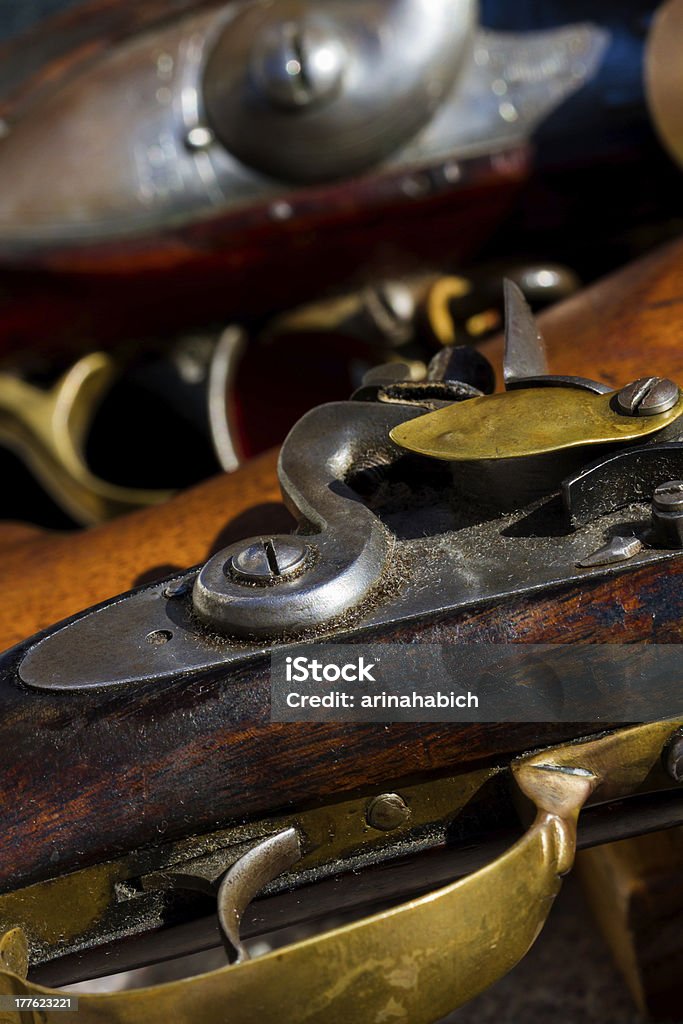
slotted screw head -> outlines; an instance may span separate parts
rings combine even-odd
[[[281,578],[289,576],[302,566],[306,558],[307,550],[305,544],[295,538],[288,539],[272,538],[250,544],[232,557],[229,567],[237,577],[249,582],[264,583],[274,582]]]
[[[648,416],[661,414],[671,409],[678,401],[680,392],[678,386],[670,379],[652,376],[641,378],[621,389],[617,395],[617,406],[619,411],[626,415],[633,416]]]
[[[666,512],[683,512],[683,481],[677,480],[673,480],[658,485],[654,492],[653,499],[653,504],[658,510]]]
[[[287,21],[269,26],[257,41],[252,60],[252,71],[258,87],[273,104],[290,109],[302,108],[333,96],[340,85],[346,62],[346,54],[343,46],[332,30],[319,18],[310,17],[300,21]]]

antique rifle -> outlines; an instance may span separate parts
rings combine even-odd
[[[470,260],[515,207],[508,243],[518,250],[520,225],[534,234],[537,257],[558,244],[557,221],[584,225],[559,259],[593,262],[597,238],[608,248],[632,226],[666,236],[672,216],[680,215],[678,175],[659,140],[680,163],[676,122],[680,93],[676,44],[681,38],[680,4],[641,0],[635,8],[614,2],[595,7],[554,0],[542,13],[525,5],[477,4],[472,0],[354,0],[344,3],[183,0],[164,5],[157,0],[89,1],[68,10],[0,50],[0,257],[4,298],[0,352],[40,337],[56,350],[85,338],[104,346],[130,334],[158,336],[235,316],[254,319],[335,289],[340,282],[365,283],[381,276]]]
[[[373,1020],[390,1009],[395,1020],[434,1021],[514,965],[533,940],[573,855],[580,808],[579,845],[600,842],[681,823],[678,671],[681,610],[681,394],[674,381],[680,356],[668,349],[681,290],[680,243],[557,309],[543,322],[554,352],[549,373],[533,319],[514,287],[509,287],[502,393],[486,394],[448,375],[448,360],[439,356],[423,382],[374,373],[353,400],[315,408],[294,428],[279,457],[279,485],[299,528],[284,532],[262,507],[261,527],[233,521],[233,532],[216,541],[216,506],[207,508],[196,538],[191,536],[196,497],[217,494],[227,482],[62,543],[51,564],[45,537],[24,582],[36,599],[22,623],[21,642],[2,657],[2,771],[7,793],[0,886],[2,993],[53,1016],[55,993],[42,988],[223,941],[234,965],[184,983],[127,994],[81,997],[78,1021],[224,1019],[226,1001],[236,1021],[294,1020]],[[271,721],[270,656],[307,652],[314,642],[417,658],[422,647],[441,652],[420,681],[423,689],[451,682],[456,671],[488,684],[488,711],[499,720],[363,721],[338,714],[309,721]],[[370,909],[379,899],[393,905],[344,927],[249,962],[239,935],[340,911]],[[114,565],[128,538],[168,515],[169,532],[155,542],[166,555],[165,573],[153,551],[133,568],[157,579],[111,601],[132,567]],[[105,546],[105,569],[75,595],[49,593],[60,558],[75,576],[96,544]],[[26,641],[27,632],[90,602],[104,602]],[[520,840],[517,804],[524,796],[538,813]],[[510,716],[508,699],[530,694],[526,718]],[[631,341],[638,365],[633,386],[622,375]],[[20,604],[17,590],[3,592],[3,623]],[[560,338],[578,338],[586,357],[573,359]],[[36,534],[14,529],[25,553]],[[282,981],[297,995],[283,1006]],[[189,571],[166,561],[194,562],[204,563]],[[483,868],[504,843],[510,848]]]
[[[0,523],[1,578],[0,595],[0,649],[6,649],[54,623],[143,583],[160,580],[172,572],[205,561],[221,547],[252,534],[290,531],[295,523],[283,503],[276,473],[276,451],[252,460],[246,467],[200,484],[151,511],[141,511],[91,530],[66,533],[49,532],[17,523]],[[597,375],[614,387],[642,372],[644,359],[651,373],[683,379],[683,359],[676,320],[672,313],[683,299],[683,243],[677,242],[643,259],[543,314],[540,320],[552,373]],[[481,346],[502,381],[504,349],[500,338]],[[51,586],[43,586],[47,575]]]

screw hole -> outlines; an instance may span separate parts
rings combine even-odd
[[[147,642],[153,645],[161,645],[166,643],[172,639],[173,635],[172,631],[160,629],[150,632],[146,637]]]

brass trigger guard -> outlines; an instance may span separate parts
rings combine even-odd
[[[106,482],[90,472],[84,457],[85,440],[98,402],[111,383],[115,371],[113,361],[105,353],[92,353],[77,361],[50,390],[44,391],[10,374],[0,374],[0,442],[14,451],[27,463],[53,499],[81,525],[95,525],[137,508],[158,504],[170,497],[172,492],[124,487]]]
[[[536,819],[521,839],[492,864],[433,893],[251,961],[240,956],[235,964],[191,979],[133,991],[79,996],[79,1011],[41,1009],[42,1024],[108,1024],[187,1024],[228,1022],[238,1024],[346,1024],[351,1019],[361,1022],[379,1021],[432,1024],[486,988],[512,968],[528,951],[545,921],[564,876],[574,861],[578,812],[598,786],[602,800],[618,799],[638,790],[661,763],[662,750],[683,719],[642,725],[522,758],[511,764],[517,788],[536,805]],[[242,953],[237,932],[247,896],[298,857],[298,835],[289,828],[248,853],[250,864],[235,865],[220,887],[220,916],[227,920],[232,950]],[[0,939],[0,993],[13,996],[62,997],[66,994],[25,981],[26,941],[20,929],[13,929]],[[21,1020],[18,1012],[2,1020]]]

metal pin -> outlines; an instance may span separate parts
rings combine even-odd
[[[189,579],[186,577],[173,581],[166,585],[163,591],[163,596],[168,599],[174,599],[184,595],[188,592],[195,578],[193,574]]]
[[[654,492],[652,502],[652,516],[658,538],[663,544],[676,548],[683,548],[683,481],[677,480],[671,480],[657,486]]]
[[[395,793],[387,793],[372,799],[367,809],[366,820],[369,826],[380,831],[390,831],[405,823],[410,816],[410,810],[400,795]]]
[[[590,567],[613,564],[628,560],[640,552],[645,545],[638,537],[632,536],[627,537],[615,536],[605,545],[583,559],[577,562],[578,567]]]

